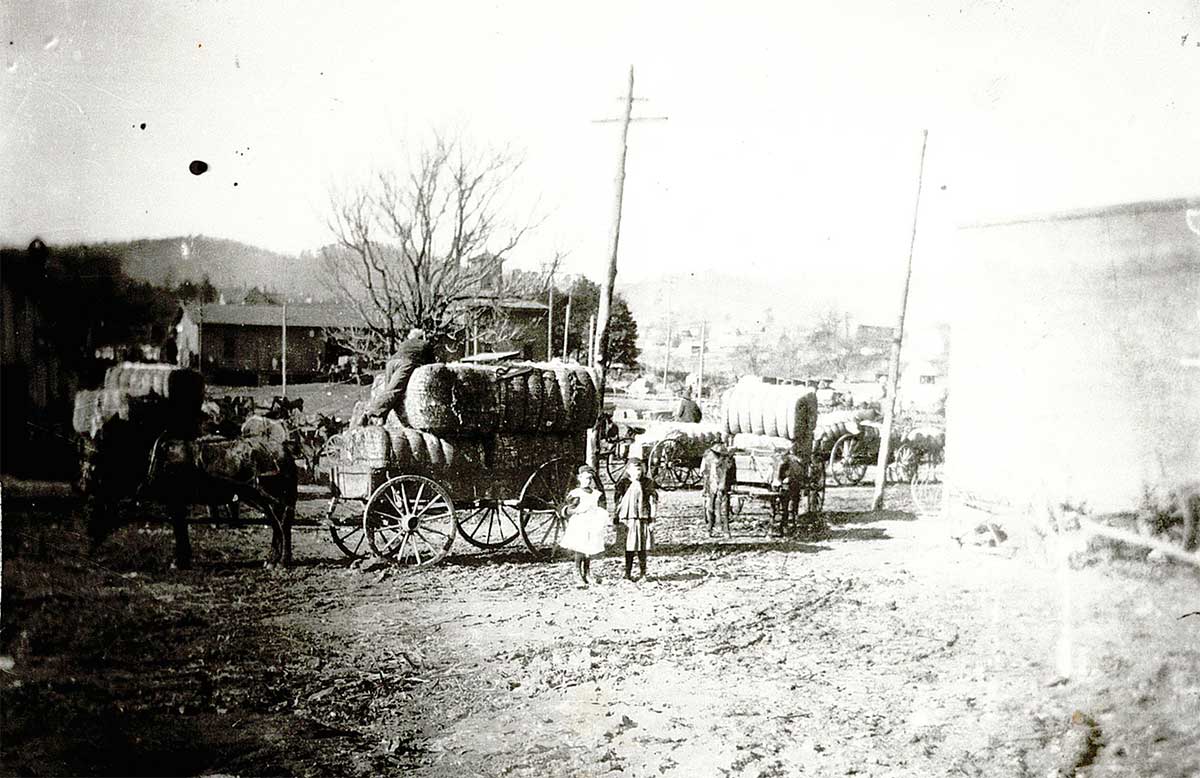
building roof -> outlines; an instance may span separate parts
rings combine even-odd
[[[217,324],[251,326],[282,326],[284,306],[262,305],[237,305],[205,304],[189,309],[189,313],[199,324]],[[290,304],[285,307],[288,326],[318,328],[351,327],[361,326],[361,320],[353,309],[348,306],[336,304]]]
[[[212,303],[198,306],[188,306],[188,312],[192,319],[202,324],[214,324],[248,326],[282,326],[283,306],[267,305],[245,305]],[[336,303],[290,303],[286,306],[288,326],[322,328],[342,328],[362,326],[362,320],[352,306]],[[466,307],[475,308],[497,305],[505,310],[546,311],[549,307],[541,302],[513,299],[497,301],[494,297],[481,296],[465,301]]]

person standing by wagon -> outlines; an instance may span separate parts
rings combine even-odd
[[[634,580],[631,575],[633,560],[636,554],[639,564],[639,579],[646,577],[648,552],[654,548],[653,525],[657,515],[659,501],[656,483],[644,474],[642,459],[632,457],[627,463],[625,473],[615,486],[614,499],[616,506],[614,524],[625,523],[626,529],[625,571],[624,579]]]
[[[567,494],[569,519],[559,545],[574,552],[574,559],[580,587],[585,587],[589,584],[590,560],[592,556],[603,553],[609,515],[604,491],[599,488],[595,472],[590,466],[584,465],[577,470],[578,486]]]

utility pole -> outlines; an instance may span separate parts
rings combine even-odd
[[[893,336],[889,362],[888,395],[881,437],[880,449],[877,464],[872,510],[878,511],[884,508],[884,490],[887,466],[890,456],[890,439],[895,416],[901,351],[916,234],[928,132],[922,130],[922,145],[910,245],[898,319]]]
[[[282,396],[286,398],[287,394],[287,303],[285,299],[282,308],[282,340],[281,344],[282,348],[281,365]]]
[[[554,290],[552,278],[548,291],[548,309],[547,332],[547,363],[553,359],[554,346],[553,329],[553,316]]]
[[[568,350],[568,338],[570,323],[572,300],[572,293],[569,289],[568,299],[564,316],[564,329],[562,351],[563,362],[567,362]]]
[[[701,325],[700,350],[697,385],[697,393],[696,402],[698,403],[702,400],[703,394],[704,370],[704,365],[706,346],[706,320],[702,320]]]
[[[599,399],[602,408],[609,362],[608,329],[617,270],[617,264],[628,146],[628,132],[632,117],[632,111],[634,100],[634,67],[629,68],[628,87],[623,118],[596,120],[600,122],[621,121],[622,125],[619,161],[617,170],[614,215],[611,236],[608,270],[601,291],[597,314],[596,347]],[[598,443],[600,431],[598,419],[597,426],[589,432],[587,440],[588,461],[598,472],[599,464],[599,452]],[[667,117],[654,117],[660,121]]]
[[[589,325],[589,331],[587,352],[586,357],[588,365],[593,366],[597,363],[596,354],[595,338],[596,330],[596,315],[593,313],[590,318]]]
[[[198,312],[197,331],[196,357],[197,361],[197,370],[204,373],[203,358],[203,337],[204,307],[205,303],[201,302],[197,307]]]

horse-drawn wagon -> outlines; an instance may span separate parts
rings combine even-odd
[[[837,484],[852,486],[861,483],[869,468],[877,464],[882,438],[882,428],[875,411],[842,411],[824,415],[820,418],[814,438],[814,454],[827,462],[827,471]],[[944,446],[944,431],[937,427],[919,425],[904,433],[895,428],[890,436],[889,455],[889,479],[910,483],[926,484],[938,481]]]
[[[724,439],[723,425],[707,423],[694,423],[667,421],[646,422],[643,431],[635,436],[630,447],[630,456],[637,456],[645,462],[647,473],[664,489],[692,488],[700,484],[702,459],[706,451]]]
[[[848,486],[856,485],[863,480],[869,467],[877,462],[881,440],[881,429],[876,411],[839,411],[822,415],[814,432],[814,456],[821,458],[826,464],[827,473],[837,485]],[[894,439],[891,451],[896,451]]]
[[[746,383],[738,385],[727,394],[723,402],[724,431],[729,448],[711,452],[705,472],[706,509],[722,508],[739,513],[747,500],[762,500],[770,505],[772,517],[780,516],[779,533],[785,532],[790,521],[800,515],[801,502],[810,519],[818,517],[824,505],[825,475],[822,459],[813,456],[813,433],[817,416],[817,402],[813,388],[796,385]],[[725,456],[733,460],[731,470],[722,467]],[[711,495],[718,493],[718,504],[714,506]]]
[[[482,549],[500,549],[520,538],[532,552],[552,553],[565,526],[563,500],[575,481],[576,469],[585,459],[586,431],[595,424],[600,404],[594,374],[578,366],[530,364],[472,365],[459,363],[427,365],[413,371],[402,401],[403,419],[391,413],[383,426],[354,427],[334,439],[333,453],[325,462],[333,492],[328,513],[329,528],[335,544],[350,557],[371,553],[405,565],[430,565],[445,557],[457,536]],[[362,504],[361,514],[346,516],[338,510],[347,503]]]

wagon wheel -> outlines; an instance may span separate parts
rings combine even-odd
[[[855,435],[846,434],[840,437],[834,445],[830,453],[828,464],[828,470],[837,485],[856,485],[862,481],[867,469],[867,465],[856,460],[863,455],[864,447]]]
[[[615,484],[622,476],[626,467],[628,446],[628,441],[616,441],[605,456],[604,472],[607,476],[610,484]]]
[[[338,433],[331,436],[321,445],[316,458],[318,468],[320,463],[339,454],[346,447],[346,441],[343,434]]]
[[[520,511],[517,507],[497,501],[486,501],[479,504],[475,509],[465,513],[462,517],[456,517],[458,532],[467,542],[481,549],[495,549],[507,545],[520,536]]]
[[[400,475],[382,483],[369,498],[364,514],[364,527],[370,547],[378,555],[405,565],[428,565],[438,562],[448,553],[456,534],[453,501],[441,485],[426,477],[414,475]]]
[[[668,490],[687,488],[694,478],[698,481],[699,475],[695,468],[687,466],[682,459],[683,449],[678,439],[669,438],[655,443],[648,458],[647,468],[649,474],[661,488]]]
[[[344,501],[336,495],[331,498],[326,514],[326,521],[330,535],[334,543],[344,555],[352,559],[359,559],[366,555],[367,548],[363,522],[360,514],[356,510],[351,521],[339,521],[334,517],[338,507]]]
[[[942,455],[924,453],[919,455],[914,463],[915,472],[910,483],[911,495],[918,514],[924,516],[936,516],[941,510],[942,506],[943,486],[941,477],[942,465]]]
[[[521,511],[520,532],[522,539],[531,552],[552,559],[560,549],[558,541],[565,529],[568,517],[566,495],[576,483],[576,471],[573,461],[561,457],[542,464],[528,479],[522,490],[519,504]]]
[[[896,451],[894,461],[897,481],[912,483],[917,476],[919,463],[921,459],[921,453],[910,443],[902,443]]]

